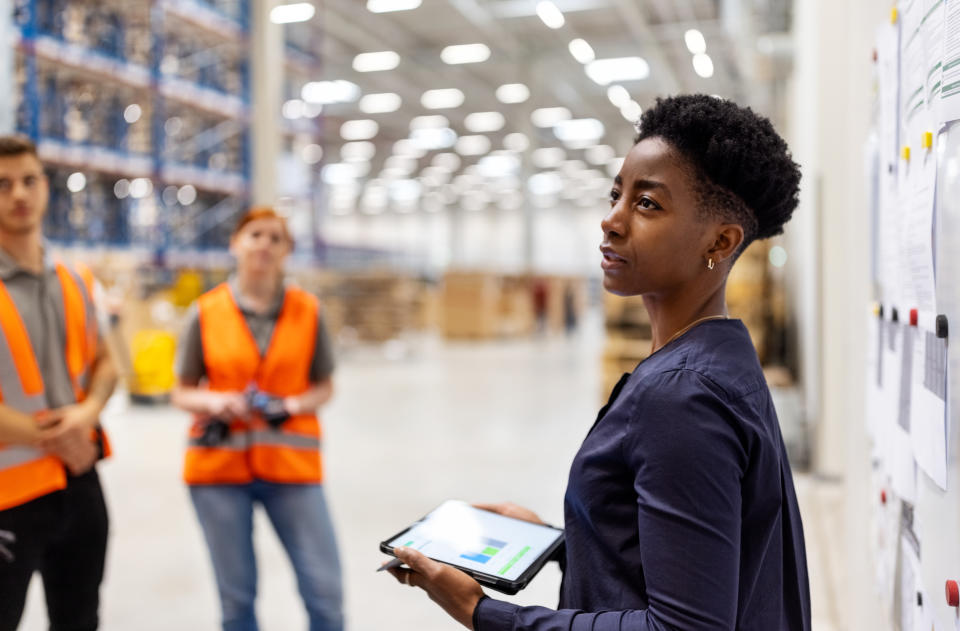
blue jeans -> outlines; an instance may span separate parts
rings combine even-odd
[[[210,552],[221,602],[224,631],[258,631],[255,608],[257,573],[252,537],[254,502],[262,504],[293,565],[300,593],[308,613],[310,631],[341,631],[343,626],[341,573],[335,538],[322,487],[318,484],[280,484],[257,480],[249,484],[235,485],[190,485],[190,494]]]

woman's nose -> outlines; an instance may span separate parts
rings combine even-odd
[[[601,227],[605,235],[623,235],[623,224],[622,201],[618,200],[610,208],[608,212],[601,221]]]

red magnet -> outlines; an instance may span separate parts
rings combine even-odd
[[[960,589],[956,580],[947,580],[945,585],[946,599],[949,606],[956,607],[960,606]]]
[[[910,326],[918,326],[918,310],[914,308],[910,310]]]
[[[887,495],[885,490],[881,490],[880,498],[882,504],[886,504],[887,500]]]

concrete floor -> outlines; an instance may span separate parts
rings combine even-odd
[[[337,396],[324,414],[327,491],[339,537],[344,573],[348,627],[352,631],[424,631],[460,628],[420,592],[401,585],[375,568],[384,560],[377,543],[448,497],[482,502],[508,500],[533,508],[547,521],[562,523],[562,500],[569,463],[598,410],[600,327],[595,323],[575,338],[472,344],[445,344],[432,338],[342,352],[336,376]],[[114,441],[116,457],[101,467],[112,520],[107,575],[102,592],[102,629],[127,631],[214,630],[219,618],[213,579],[199,529],[179,474],[187,416],[167,407],[131,407],[118,395],[112,402],[105,420]],[[835,600],[840,552],[829,548],[829,533],[839,531],[840,489],[799,475],[797,483],[806,525],[815,631],[838,631]],[[258,514],[254,530],[260,573],[258,608],[262,630],[271,631],[306,629],[305,620],[288,561],[264,515]],[[560,572],[552,563],[521,593],[508,601],[556,606]],[[22,628],[28,631],[46,629],[41,583],[34,579]]]

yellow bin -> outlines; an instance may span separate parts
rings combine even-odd
[[[175,337],[171,333],[160,330],[142,330],[135,334],[131,343],[132,367],[132,382],[129,386],[131,399],[137,402],[167,402],[175,382],[174,366],[176,343]]]

